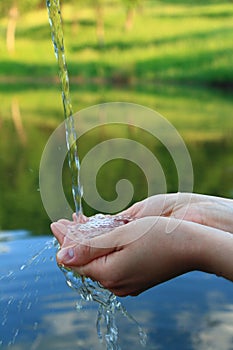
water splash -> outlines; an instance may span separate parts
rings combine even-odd
[[[67,284],[71,289],[75,290],[80,297],[83,303],[80,301],[76,303],[76,307],[77,311],[81,310],[84,302],[97,302],[99,306],[98,309],[96,325],[97,333],[99,340],[105,343],[107,350],[120,350],[118,328],[116,322],[116,314],[120,313],[135,324],[138,330],[139,340],[142,346],[146,346],[147,336],[145,332],[133,316],[128,313],[121,303],[114,294],[109,291],[101,286],[98,282],[95,282],[88,278],[82,278],[77,274],[63,266],[60,267],[64,274],[66,279]],[[103,333],[105,334],[103,338]]]
[[[46,242],[44,247],[35,254],[23,264],[20,267],[20,271],[22,271],[27,268],[28,268],[34,263],[35,265],[39,263],[40,261],[39,257],[40,258],[46,250],[50,250],[52,248],[57,246],[57,242],[55,238],[53,238],[53,239]],[[46,262],[46,258],[43,258],[43,262]],[[50,261],[52,259],[54,259],[54,257],[50,257]],[[36,276],[36,279],[40,278],[38,277],[40,276]]]
[[[78,313],[87,303],[97,303],[98,309],[96,323],[96,329],[98,338],[105,346],[107,350],[120,350],[119,340],[120,336],[116,319],[117,314],[121,314],[136,326],[139,340],[143,347],[146,345],[146,334],[138,323],[127,311],[115,295],[106,289],[97,282],[95,282],[88,278],[83,278],[63,266],[60,266],[61,271],[63,272],[68,286],[76,292],[78,299],[76,302],[76,309]],[[38,290],[30,291],[29,282],[25,281],[22,287],[23,295],[18,301],[15,295],[9,295],[7,301],[4,299],[0,301],[4,302],[5,306],[2,313],[1,320],[1,326],[3,327],[8,323],[9,309],[14,305],[20,315],[23,309],[29,313],[33,305],[38,302]],[[121,217],[113,221],[110,215],[105,216],[98,214],[90,219],[90,223],[78,224],[72,227],[72,237],[74,237],[75,231],[79,228],[83,235],[89,227],[92,238],[95,231],[95,222],[97,231],[107,233],[111,229],[110,225],[116,227],[125,224],[129,219]],[[55,258],[55,251],[60,248],[56,238],[46,241],[43,247],[38,252],[27,259],[23,264],[18,266],[18,271],[23,273],[26,270],[40,264],[46,264]],[[1,280],[9,282],[15,279],[17,271],[10,271],[0,278]],[[16,342],[20,328],[12,329],[12,337],[9,343],[9,347]],[[38,270],[33,282],[37,283],[42,276]],[[38,323],[34,323],[34,328],[38,327]],[[45,253],[51,251],[51,255]],[[2,340],[0,338],[0,346]]]
[[[142,346],[146,345],[147,334],[146,334],[138,323],[127,311],[113,293],[103,287],[99,282],[93,281],[89,278],[80,276],[72,270],[60,265],[60,267],[64,274],[69,287],[76,291],[83,301],[92,302],[92,301],[97,302],[99,306],[98,310],[96,326],[98,337],[100,341],[104,341],[108,350],[120,350],[118,328],[116,322],[116,315],[118,312],[134,323],[137,327],[140,342]],[[132,220],[131,218],[122,216],[115,217],[110,215],[97,214],[88,219],[85,223],[79,223],[69,226],[67,235],[74,241],[78,239],[78,241],[88,238],[88,239],[111,231],[115,228],[126,224]],[[79,302],[77,305],[77,310],[82,310],[82,303]],[[102,332],[102,328],[104,328],[104,332]],[[103,338],[103,333],[105,334]]]
[[[19,274],[24,273],[26,269],[32,268],[33,269],[38,265],[55,259],[55,239],[49,239],[34,255],[32,252],[31,256],[20,265],[13,270],[10,270],[0,277],[1,285],[0,308],[1,308],[0,323],[1,328],[6,329],[6,334],[1,329],[0,336],[0,346],[6,346],[10,348],[16,346],[17,339],[20,338],[23,330],[22,323],[20,315],[26,312],[26,313],[30,314],[31,310],[33,309],[34,305],[38,303],[38,290],[36,286],[32,289],[32,281],[27,279],[27,271],[26,274],[26,278],[21,277],[19,281]],[[35,275],[34,282],[37,283],[42,276],[41,270],[34,270]],[[12,327],[12,317],[18,318],[17,327]],[[28,247],[31,253],[33,246],[31,243]],[[44,253],[48,251],[52,253],[48,256]],[[6,285],[10,286],[6,293],[5,291]],[[54,251],[51,251],[52,247]],[[20,282],[20,288],[18,285]],[[17,284],[17,290],[15,287]]]

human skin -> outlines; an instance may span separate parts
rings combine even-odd
[[[121,296],[136,295],[153,286],[190,271],[196,270],[203,271],[217,275],[233,281],[233,201],[221,198],[192,194],[170,194],[150,197],[141,202],[137,203],[121,214],[131,217],[133,221],[110,232],[87,240],[81,243],[76,241],[69,237],[67,227],[77,223],[65,220],[61,220],[51,225],[52,230],[62,247],[57,256],[58,263],[66,265],[79,273],[98,281],[115,294]]]
[[[233,233],[233,200],[224,198],[198,194],[188,193],[173,193],[175,194],[158,195],[146,198],[146,199],[137,203],[122,213],[125,215],[129,215],[134,218],[139,218],[147,216],[158,216],[173,217],[182,220],[190,221]]]

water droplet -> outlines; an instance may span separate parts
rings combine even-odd
[[[83,305],[82,300],[80,300],[76,302],[75,306],[77,311],[81,311],[83,309]]]
[[[11,298],[8,300],[8,305],[9,305],[13,302],[14,298],[13,297],[9,297]]]
[[[68,286],[72,288],[72,284],[68,279],[67,282],[66,282]]]
[[[147,344],[147,335],[144,330],[140,327],[138,327],[140,342],[143,347],[145,347]]]
[[[35,282],[38,282],[40,280],[41,276],[39,275],[38,274],[35,278]]]

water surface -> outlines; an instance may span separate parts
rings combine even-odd
[[[47,250],[29,267],[20,271],[21,266],[42,249],[51,237],[46,236],[32,237],[27,231],[9,231],[0,233],[0,282],[1,286],[0,303],[0,339],[1,349],[22,350],[29,349],[42,350],[63,349],[76,350],[105,349],[98,341],[95,328],[97,305],[88,303],[82,311],[78,312],[75,307],[77,300],[76,294],[68,288],[63,275],[57,267],[55,262],[53,249]],[[148,343],[145,349],[184,350],[195,349],[232,350],[233,329],[232,331],[233,316],[232,283],[217,277],[201,273],[195,272],[180,277],[150,290],[135,298],[130,297],[122,299],[122,303],[127,309],[140,323],[148,333]],[[123,317],[119,316],[121,349],[141,349],[135,330],[135,326]]]

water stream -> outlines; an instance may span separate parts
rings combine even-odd
[[[71,170],[72,182],[72,191],[75,207],[77,217],[82,216],[82,200],[83,190],[80,181],[80,163],[78,154],[77,141],[77,137],[74,125],[72,102],[71,103],[70,90],[69,79],[66,61],[65,52],[64,39],[60,6],[60,0],[47,0],[46,2],[51,30],[52,39],[54,50],[58,65],[58,70],[59,76],[61,83],[62,97],[66,129],[66,139],[68,151],[69,166]]]
[[[52,38],[55,54],[58,64],[59,74],[62,90],[62,96],[66,126],[66,139],[68,151],[68,156],[72,179],[72,192],[74,200],[76,213],[78,219],[74,231],[69,233],[73,236],[78,233],[85,232],[89,237],[98,234],[102,234],[111,230],[115,227],[122,225],[126,223],[124,218],[115,222],[109,215],[107,218],[99,214],[91,218],[87,224],[79,224],[79,219],[83,215],[82,208],[82,202],[83,190],[80,181],[80,163],[78,155],[77,141],[77,137],[74,125],[72,105],[70,95],[69,80],[65,54],[64,39],[60,6],[59,0],[48,0],[46,1],[51,29]],[[119,312],[135,323],[137,327],[140,341],[143,346],[146,342],[146,335],[135,319],[130,315],[127,312],[115,295],[101,286],[98,282],[95,282],[88,278],[82,278],[71,270],[61,266],[60,267],[65,276],[68,286],[76,291],[83,301],[94,301],[98,303],[99,307],[96,326],[99,339],[104,342],[108,350],[120,350],[119,341],[118,328],[116,322],[116,313]],[[77,309],[82,309],[82,302],[77,302]],[[102,329],[102,323],[104,327],[104,332]],[[56,247],[59,249],[59,245]]]
[[[107,350],[119,350],[120,348],[118,341],[119,340],[118,327],[116,321],[116,315],[118,311],[129,320],[133,322],[136,325],[141,345],[145,347],[147,336],[146,334],[138,323],[127,311],[113,293],[106,289],[97,282],[93,281],[89,278],[82,278],[71,270],[60,266],[66,278],[67,283],[69,287],[76,291],[81,298],[77,305],[79,311],[82,307],[82,301],[93,301],[99,303],[96,326],[99,340],[105,342]],[[96,214],[98,215],[93,216],[85,223],[78,223],[75,225],[71,225],[68,229],[68,235],[75,240],[75,236],[78,231],[78,240],[89,238],[112,231],[115,228],[126,224],[131,220],[125,217],[119,216],[117,219],[109,215]]]

